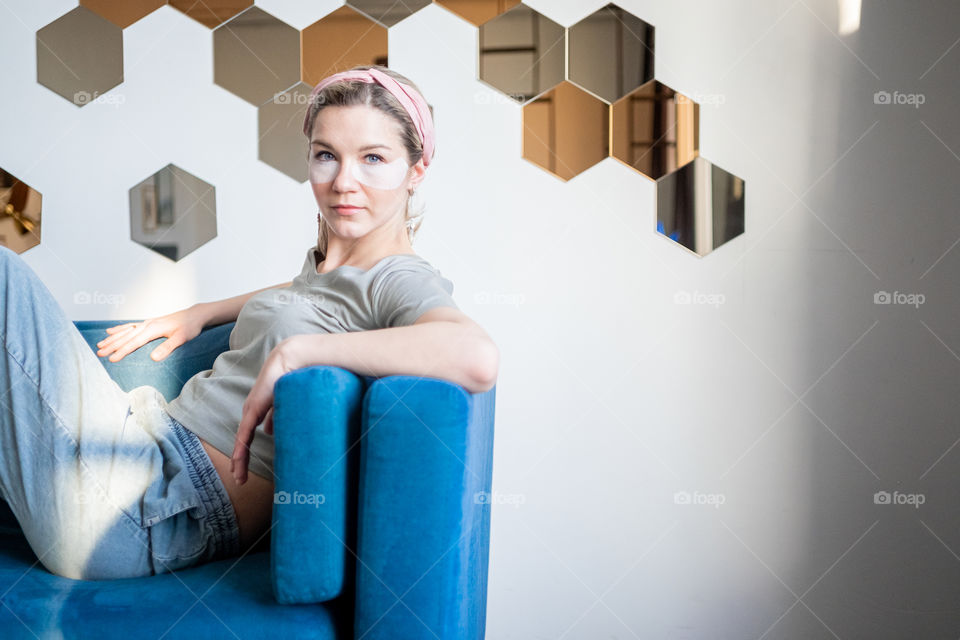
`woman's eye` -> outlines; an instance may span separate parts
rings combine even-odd
[[[383,162],[383,158],[380,156],[376,154],[368,154],[367,156],[368,160],[370,158],[375,158],[379,161],[377,163]]]
[[[319,159],[323,159],[322,156],[325,155],[333,155],[326,151],[319,151],[316,155],[315,153],[315,158]]]

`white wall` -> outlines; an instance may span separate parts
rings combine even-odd
[[[956,637],[959,628],[960,512],[953,480],[960,470],[959,421],[960,326],[957,322],[959,126],[956,121],[959,7],[950,1],[865,3],[861,31],[839,39],[836,0],[623,1],[620,5],[656,25],[656,78],[693,98],[701,97],[702,155],[747,180],[747,233],[701,260],[654,233],[654,186],[610,158],[566,184],[520,158],[521,109],[476,80],[475,28],[438,7],[430,7],[390,31],[391,65],[417,81],[437,111],[438,151],[423,188],[428,210],[415,249],[455,282],[457,303],[489,331],[500,346],[491,551],[487,625],[489,638],[851,638]],[[35,31],[76,4],[6,0],[0,8],[0,57],[4,63],[4,100],[0,102],[0,165],[43,192],[43,244],[24,255],[73,319],[143,317],[289,280],[317,236],[311,191],[256,160],[256,110],[212,83],[211,32],[166,6],[125,31],[124,104],[75,107],[35,82]],[[216,186],[219,237],[175,264],[128,240],[127,189],[171,161]],[[567,26],[604,5],[604,1],[528,0],[528,4]],[[873,104],[876,90],[925,94],[921,108]],[[924,293],[923,306],[874,305],[875,292]],[[924,495],[923,506],[873,504],[877,490]],[[723,294],[719,307],[673,304],[677,291]],[[109,293],[119,305],[74,305],[77,291]],[[675,504],[678,491],[715,495],[721,506]],[[300,28],[311,21],[299,7],[288,18]],[[281,18],[292,3],[263,4]]]

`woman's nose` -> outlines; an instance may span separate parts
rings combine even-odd
[[[354,189],[358,186],[358,182],[353,174],[354,170],[353,159],[340,163],[340,166],[334,178],[334,188],[340,191],[350,189]]]

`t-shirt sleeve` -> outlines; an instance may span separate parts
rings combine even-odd
[[[446,306],[459,309],[452,297],[454,287],[452,282],[437,271],[431,272],[425,269],[400,268],[386,272],[379,279],[374,288],[373,303],[373,310],[377,327],[387,328],[412,325],[421,315],[432,308]]]

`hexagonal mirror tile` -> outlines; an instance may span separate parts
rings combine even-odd
[[[744,232],[745,222],[745,181],[699,156],[690,162],[657,180],[657,231],[701,257]]]
[[[232,18],[254,4],[254,0],[216,0],[215,2],[198,0],[169,0],[168,4],[207,27],[212,29]]]
[[[122,29],[131,25],[160,7],[167,4],[166,0],[80,0],[80,5],[92,10],[113,23]]]
[[[19,254],[39,244],[41,240],[41,225],[42,195],[37,191],[0,167],[0,244]]]
[[[569,60],[568,79],[607,101],[612,103],[654,78],[654,27],[615,4],[611,3],[568,28],[568,52]]]
[[[310,85],[301,82],[258,108],[258,119],[259,159],[300,183],[305,182],[308,178],[308,158],[309,146],[303,132],[303,118],[312,89]]]
[[[515,100],[522,103],[564,81],[566,36],[565,28],[525,5],[520,5],[480,25],[479,30],[479,79]]]
[[[388,30],[350,7],[343,6],[327,15],[303,30],[301,40],[302,67],[300,79],[313,87],[329,75],[360,65],[387,65],[388,51]]]
[[[384,26],[390,27],[423,8],[431,4],[431,0],[405,0],[401,1],[395,0],[347,0],[346,4],[358,10]]]
[[[652,80],[611,105],[611,124],[612,156],[648,177],[655,180],[689,162],[699,154],[699,104],[656,80]]]
[[[123,60],[122,29],[105,18],[82,6],[78,6],[36,32],[37,58],[37,82],[75,104],[82,107],[123,81]]]
[[[608,154],[609,105],[568,82],[563,82],[522,107],[523,131],[523,157],[564,180],[568,180],[604,159]]]
[[[285,91],[300,79],[300,34],[296,29],[257,7],[251,7],[213,30],[214,52],[214,82],[257,107],[270,99],[276,94]]]
[[[169,164],[129,190],[131,240],[176,262],[215,237],[217,233],[215,188],[210,184],[173,164]]]
[[[435,4],[440,5],[478,27],[487,21],[510,10],[521,3],[521,0],[434,0]]]

